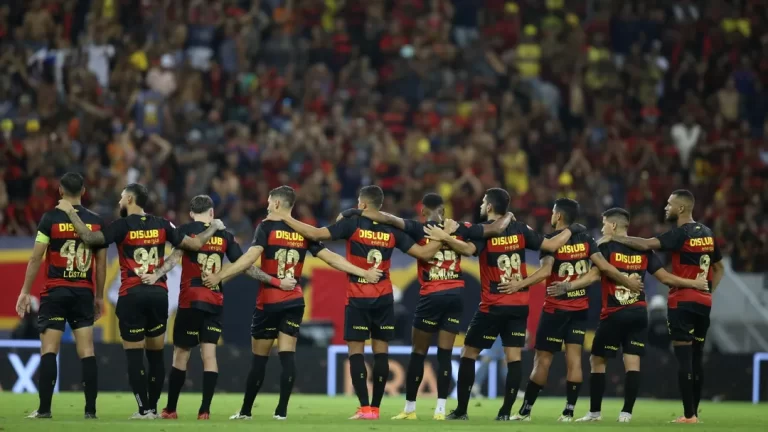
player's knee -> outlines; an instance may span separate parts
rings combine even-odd
[[[437,353],[438,364],[441,369],[445,369],[450,366],[451,362],[452,350],[440,348],[438,348]]]
[[[596,373],[605,373],[606,369],[606,361],[604,357],[594,355],[590,355],[590,362],[591,372]]]
[[[553,358],[553,354],[548,352],[542,351],[536,351],[535,355],[534,364],[534,368],[539,369],[543,369],[548,371],[551,365]]]
[[[94,356],[95,354],[94,348],[92,344],[88,346],[77,346],[77,350],[78,356],[81,359]]]
[[[461,357],[464,358],[468,358],[474,360],[475,360],[479,357],[480,351],[480,350],[474,347],[469,346],[465,346],[462,348]]]
[[[507,363],[521,361],[521,351],[523,351],[519,348],[509,347],[505,347],[504,350],[505,354],[505,358]]]
[[[640,357],[637,355],[624,354],[623,358],[626,372],[635,371],[640,371]]]

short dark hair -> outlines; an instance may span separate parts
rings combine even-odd
[[[143,185],[136,183],[131,183],[124,188],[124,191],[131,193],[134,197],[136,205],[141,208],[145,208],[147,206],[149,199],[149,193],[147,188]]]
[[[688,190],[684,189],[679,189],[672,192],[672,195],[678,198],[682,198],[685,200],[690,202],[690,203],[692,207],[695,203],[695,198],[693,194],[693,193]]]
[[[623,225],[628,226],[630,222],[631,218],[630,212],[622,208],[615,207],[617,208],[612,208],[607,210],[603,212],[602,216],[608,219],[613,219],[619,222]]]
[[[81,193],[84,186],[84,178],[80,174],[72,172],[68,172],[62,176],[60,180],[60,184],[65,193],[66,194],[72,196],[79,196]]]
[[[555,211],[561,213],[564,217],[564,222],[567,224],[572,224],[578,219],[580,211],[580,206],[578,202],[574,200],[566,198],[560,198],[555,201]]]
[[[422,205],[426,208],[431,210],[435,210],[440,206],[444,205],[444,201],[442,197],[438,194],[434,193],[429,193],[423,196]]]
[[[383,205],[384,198],[384,194],[382,189],[379,186],[373,185],[362,187],[359,193],[359,197],[373,206],[379,208]]]
[[[190,211],[195,214],[201,214],[206,212],[214,207],[214,203],[210,196],[206,195],[198,195],[193,198],[190,202]]]
[[[271,190],[269,196],[280,200],[287,206],[291,208],[294,206],[296,199],[296,194],[295,190],[291,186],[283,185],[278,187]]]
[[[493,212],[497,214],[506,214],[508,210],[510,201],[510,197],[507,191],[503,189],[499,188],[492,188],[487,190],[485,194],[487,203],[491,205]]]

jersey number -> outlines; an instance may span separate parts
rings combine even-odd
[[[429,276],[429,280],[440,280],[455,279],[459,277],[455,272],[457,264],[457,256],[455,252],[451,250],[446,250],[444,251],[439,251],[435,254],[434,259],[431,264],[434,266],[430,269]],[[448,269],[442,268],[442,264],[446,261],[452,261]]]
[[[134,268],[135,273],[140,276],[147,273],[150,265],[156,268],[159,264],[159,256],[157,247],[152,247],[147,249],[143,248],[137,248],[134,252],[133,256],[134,260],[140,267]]]
[[[709,255],[702,255],[699,262],[700,272],[697,276],[698,279],[702,279],[706,280],[708,276],[711,263],[711,259]]]
[[[92,251],[83,243],[77,244],[76,240],[66,240],[59,252],[61,256],[67,259],[66,271],[71,272],[76,267],[79,272],[87,272],[91,266],[92,260]]]
[[[497,260],[497,266],[501,273],[500,279],[500,283],[507,283],[513,281],[513,280],[518,281],[522,280],[521,269],[521,258],[517,253],[512,255],[500,255]]]
[[[569,262],[565,262],[561,264],[558,270],[558,276],[562,278],[565,277],[564,281],[570,281],[575,274],[578,278],[579,277],[589,272],[590,268],[589,264],[587,260],[580,260],[573,264]]]
[[[215,253],[208,255],[202,253],[198,253],[197,257],[197,261],[201,268],[201,272],[205,274],[211,274],[218,273],[221,269],[222,265],[222,261],[221,256]]]
[[[373,249],[368,252],[367,257],[367,263],[370,264],[374,268],[378,269],[381,264],[383,260],[382,252],[376,249]],[[370,281],[361,278],[361,283],[371,283]]]
[[[632,292],[627,288],[620,285],[616,285],[616,290],[614,295],[617,301],[622,305],[627,305],[632,304],[637,302],[640,294],[637,292]],[[619,272],[623,275],[631,279],[632,274],[621,272]]]
[[[280,280],[289,277],[294,279],[295,269],[295,265],[300,261],[300,255],[298,251],[294,249],[280,249],[276,252],[275,257],[278,263],[277,276]]]

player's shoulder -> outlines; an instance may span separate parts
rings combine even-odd
[[[77,209],[79,217],[86,223],[92,223],[103,224],[103,218],[98,214],[83,206],[76,206],[75,208]],[[64,212],[58,211],[62,214]]]
[[[510,234],[514,234],[523,233],[527,231],[533,231],[533,228],[528,225],[524,222],[515,220],[510,222],[505,231]]]
[[[573,244],[593,242],[595,241],[591,234],[590,234],[586,231],[576,234],[571,236],[569,243],[573,243]],[[560,232],[559,230],[558,233]]]
[[[707,226],[698,222],[694,222],[683,225],[682,227],[687,236],[691,238],[708,237],[713,236],[713,231]]]

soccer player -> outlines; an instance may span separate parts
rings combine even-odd
[[[177,419],[177,402],[186,377],[186,371],[191,349],[199,344],[204,369],[203,378],[203,397],[198,413],[198,420],[206,420],[210,418],[210,407],[218,377],[218,370],[216,356],[216,347],[221,334],[221,323],[223,308],[223,289],[221,284],[208,288],[203,284],[202,275],[220,272],[225,254],[232,264],[244,254],[232,234],[224,230],[220,230],[197,252],[185,252],[179,249],[173,251],[162,266],[153,273],[146,273],[141,277],[144,284],[152,285],[174,268],[178,262],[182,261],[182,271],[178,306],[173,332],[174,350],[172,367],[168,379],[169,385],[167,406],[162,410],[161,419]],[[194,221],[180,227],[178,231],[192,238],[207,229],[214,220],[213,201],[208,195],[200,195],[193,198],[190,203],[190,216]],[[247,272],[249,276],[268,284],[274,279],[256,267],[250,267]],[[285,279],[277,285],[286,289],[293,289],[296,283],[294,279]]]
[[[423,377],[424,363],[434,333],[438,333],[437,345],[438,373],[437,389],[438,397],[433,419],[438,420],[445,420],[445,404],[450,391],[450,384],[452,376],[452,366],[451,357],[456,335],[461,330],[460,321],[463,310],[463,301],[461,290],[465,285],[461,275],[461,255],[445,245],[429,261],[417,260],[418,279],[421,285],[419,302],[415,311],[412,334],[412,352],[406,375],[406,401],[404,411],[392,418],[396,420],[416,420],[416,396]],[[345,217],[356,215],[365,217],[379,223],[385,223],[402,230],[420,245],[425,245],[431,240],[425,237],[424,226],[443,228],[445,220],[443,198],[437,194],[429,193],[422,198],[424,223],[412,220],[405,220],[372,208],[349,210],[342,213]],[[465,239],[482,239],[486,236],[497,235],[503,231],[512,219],[513,215],[509,213],[504,217],[500,218],[492,224],[474,225],[470,228],[464,227],[461,233],[454,236],[459,244],[466,247]],[[454,226],[448,230],[452,232],[459,227]]]
[[[96,419],[97,379],[97,363],[95,358],[93,342],[93,325],[103,311],[103,299],[106,274],[106,249],[92,249],[78,238],[72,225],[64,213],[56,208],[44,214],[39,224],[32,255],[28,264],[23,285],[16,306],[19,316],[23,318],[30,309],[30,291],[44,257],[47,265],[38,318],[38,326],[41,342],[41,354],[39,371],[39,408],[29,414],[28,418],[51,418],[51,402],[57,376],[57,356],[66,321],[72,329],[76,343],[76,349],[82,364],[82,376],[85,398],[85,419]],[[81,197],[85,191],[83,176],[70,172],[60,178],[59,194],[82,216],[88,230],[99,231],[104,225],[102,218],[81,206]]]
[[[522,379],[521,354],[526,335],[529,297],[528,286],[517,290],[504,290],[503,284],[512,280],[520,280],[528,276],[524,249],[555,251],[572,237],[572,229],[566,227],[555,237],[546,239],[522,222],[513,221],[499,234],[490,238],[462,244],[451,238],[442,230],[427,227],[431,239],[440,239],[460,253],[467,255],[479,255],[481,276],[481,302],[468,328],[462,352],[457,386],[458,400],[457,408],[448,415],[448,420],[468,420],[467,409],[471,392],[475,379],[475,362],[483,350],[491,348],[497,337],[501,334],[507,365],[504,402],[497,415],[497,421],[508,421]],[[499,187],[487,190],[482,202],[480,212],[485,219],[484,226],[498,220],[507,212],[510,200],[509,194]],[[574,225],[573,231],[582,232],[585,227]],[[461,235],[464,230],[460,228],[456,233]]]
[[[279,221],[266,220],[257,227],[252,245],[246,253],[230,266],[218,273],[206,274],[203,282],[208,286],[215,286],[223,280],[251,268],[258,259],[262,256],[262,269],[269,274],[272,286],[263,285],[259,291],[251,329],[253,358],[247,381],[243,405],[230,419],[251,419],[253,404],[263,382],[269,354],[276,338],[282,370],[280,381],[280,398],[272,418],[279,420],[286,420],[289,400],[295,379],[295,354],[298,334],[304,313],[305,305],[301,286],[286,287],[286,280],[292,285],[301,278],[304,259],[308,251],[338,270],[352,274],[357,278],[363,278],[377,281],[382,272],[374,268],[364,269],[353,265],[339,255],[329,250],[320,242],[307,239],[287,224]],[[288,186],[281,186],[271,191],[268,198],[268,214],[289,218],[296,199],[295,191]]]
[[[648,330],[648,312],[646,308],[645,291],[633,292],[609,279],[601,276],[598,267],[593,267],[588,274],[581,277],[572,282],[557,282],[547,288],[548,295],[557,296],[576,290],[583,289],[600,280],[602,288],[602,309],[599,323],[592,346],[590,385],[590,412],[576,422],[601,421],[601,407],[605,386],[606,358],[615,358],[620,346],[626,371],[625,380],[624,405],[618,417],[618,422],[629,422],[640,385],[640,359],[644,356]],[[639,251],[615,242],[604,242],[599,245],[599,250],[608,261],[623,272],[642,281],[647,271],[664,284],[706,290],[708,285],[706,280],[680,278],[669,273],[665,270],[656,254],[651,251]],[[626,235],[630,220],[630,212],[620,208],[612,208],[603,213],[603,223],[602,232],[605,236]]]
[[[377,282],[351,275],[348,288],[345,312],[345,338],[349,349],[350,376],[361,407],[350,419],[369,420],[379,419],[379,409],[389,375],[388,344],[394,337],[394,315],[392,285],[389,275],[390,261],[395,247],[418,259],[425,261],[432,260],[441,246],[441,242],[431,242],[425,246],[418,245],[402,231],[385,224],[377,224],[363,217],[341,218],[329,227],[317,228],[298,221],[286,215],[273,212],[266,219],[281,220],[302,235],[315,241],[347,239],[347,259],[356,266],[363,268],[371,266],[384,272],[383,279]],[[384,198],[382,189],[374,185],[361,188],[358,199],[358,209],[380,209]],[[365,342],[372,338],[372,349],[374,353],[373,380],[373,397],[369,404],[367,381],[367,369],[363,357]]]
[[[684,410],[684,414],[672,422],[679,423],[696,423],[703,382],[703,350],[707,331],[709,327],[712,301],[711,295],[717,288],[724,274],[721,251],[715,241],[713,232],[706,226],[693,220],[692,213],[695,202],[693,194],[686,190],[676,190],[669,196],[665,212],[666,221],[676,223],[677,227],[654,238],[645,239],[623,235],[612,235],[609,239],[637,250],[658,250],[670,252],[672,261],[672,274],[686,279],[697,278],[708,281],[709,289],[704,291],[671,284],[668,302],[668,323],[675,353],[679,363],[678,378]]]
[[[534,365],[525,393],[520,411],[509,419],[515,421],[530,421],[530,413],[540,390],[545,386],[554,354],[560,351],[565,343],[567,370],[567,403],[558,421],[563,422],[573,422],[573,413],[582,381],[581,353],[585,334],[588,311],[588,299],[586,289],[580,289],[557,296],[546,295],[536,337]],[[605,260],[594,240],[588,233],[584,232],[572,236],[566,243],[555,252],[540,252],[540,268],[532,275],[520,281],[513,280],[498,289],[503,290],[513,290],[532,286],[546,279],[548,286],[560,281],[569,281],[575,277],[581,277],[589,272],[592,262],[598,267],[602,273],[632,291],[639,291],[642,287],[642,283],[623,274]],[[557,230],[547,237],[552,237],[571,224],[579,217],[579,204],[573,200],[562,198],[555,201],[550,224]]]
[[[162,218],[144,213],[149,198],[147,188],[133,182],[122,191],[119,203],[121,217],[107,226],[101,231],[91,232],[68,200],[61,200],[57,208],[65,212],[82,241],[89,246],[107,246],[112,243],[117,244],[121,275],[121,285],[116,309],[123,346],[126,352],[129,382],[138,405],[138,410],[131,419],[157,419],[157,404],[163,387],[165,371],[163,352],[168,311],[168,301],[166,279],[161,277],[154,285],[144,285],[141,276],[164,264],[164,247],[167,240],[175,247],[196,252],[219,230],[225,228],[221,220],[214,220],[211,226],[194,238],[184,235],[168,221]],[[145,347],[148,364],[148,374],[144,369]]]

